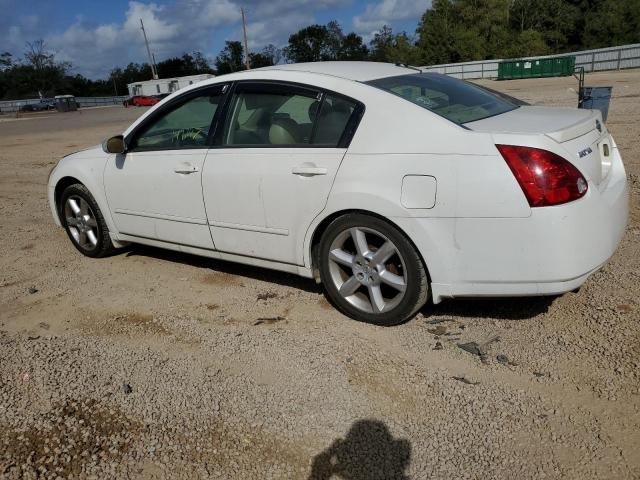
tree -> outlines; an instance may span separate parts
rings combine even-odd
[[[632,43],[640,43],[640,1],[636,0],[629,1],[605,0],[598,4],[598,7],[588,12],[585,17],[584,30],[581,43],[588,48],[598,48],[613,45],[620,45]]]
[[[375,33],[373,38],[370,43],[370,59],[374,61],[383,62],[388,62],[388,51],[391,47],[393,43],[393,33],[391,27],[384,25],[379,31]]]
[[[416,65],[420,63],[420,55],[413,39],[410,38],[404,31],[392,37],[391,45],[388,46],[386,51],[387,61],[394,63],[397,63],[409,65]]]
[[[418,47],[423,64],[438,64],[449,63],[455,56],[454,52],[455,50],[453,37],[457,27],[455,7],[452,0],[434,0],[431,8],[424,13],[417,29],[417,33],[419,37],[418,43]]]
[[[61,89],[64,85],[64,80],[67,72],[72,66],[67,62],[56,62],[54,53],[48,51],[44,41],[42,39],[26,43],[27,49],[24,54],[24,64],[17,66],[14,70],[16,80],[19,80],[17,84],[14,83],[13,87],[24,92],[28,92],[32,95],[44,96]]]
[[[211,73],[212,71],[201,52],[194,52],[193,54],[185,53],[180,57],[169,58],[169,59],[162,61],[157,64],[159,75],[162,78],[175,77],[200,74],[203,73]]]
[[[352,32],[343,37],[341,46],[338,55],[338,60],[349,60],[358,61],[367,60],[369,56],[369,51],[366,45],[364,45],[362,37],[353,32]]]
[[[0,54],[0,71],[5,70],[12,67],[13,65],[13,58],[11,53],[9,52],[4,52]]]
[[[326,25],[312,25],[302,29],[289,37],[289,44],[284,50],[284,54],[289,62],[307,62],[337,60],[364,60],[368,58],[368,50],[361,37],[353,32],[345,34],[337,21],[333,20]]]
[[[244,50],[240,41],[225,41],[225,47],[215,59],[215,65],[218,76],[219,75],[240,71],[245,69],[244,60]]]
[[[262,54],[270,58],[273,65],[277,65],[281,61],[283,54],[282,49],[278,48],[274,44],[270,44],[262,49]]]
[[[316,24],[304,28],[289,37],[288,46],[284,48],[283,52],[288,61],[295,63],[306,62],[324,61],[332,59],[332,40],[326,26]]]
[[[280,61],[281,57],[281,50],[270,44],[259,52],[250,53],[249,57],[250,63],[251,68],[257,68],[275,65]]]

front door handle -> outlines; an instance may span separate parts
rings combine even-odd
[[[194,173],[199,171],[198,167],[190,164],[188,163],[184,163],[174,168],[174,172],[180,174],[189,174]]]
[[[326,175],[328,172],[327,168],[322,167],[318,167],[313,164],[308,164],[306,163],[292,168],[292,174],[304,176]]]

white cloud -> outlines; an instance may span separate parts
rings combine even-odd
[[[17,0],[0,0],[0,10],[10,15],[0,15],[0,51],[8,50],[18,58],[25,49],[25,42],[43,37],[49,49],[55,51],[59,60],[71,62],[75,72],[94,78],[104,78],[115,66],[125,66],[130,62],[147,62],[147,56],[140,27],[140,17],[144,22],[151,49],[158,61],[187,52],[198,50],[211,60],[218,53],[224,40],[241,40],[240,5],[244,7],[247,16],[249,45],[251,51],[255,51],[270,43],[280,47],[286,44],[290,35],[304,26],[317,22],[316,15],[320,12],[332,12],[335,18],[340,18],[340,11],[355,0],[174,0],[169,3],[157,0],[133,0],[129,2],[122,21],[108,23],[78,15],[72,24],[56,32],[47,17],[56,9],[55,3],[48,0],[29,0],[37,3],[39,7],[29,10],[37,13],[20,16],[16,13],[11,16],[11,4]],[[367,6],[363,13],[354,18],[353,23],[357,31],[365,34],[395,20],[419,16],[431,0],[382,0]]]
[[[354,17],[353,22],[353,26],[356,32],[362,35],[367,39],[372,37],[375,32],[385,25],[390,25],[396,21],[419,17],[431,6],[431,0],[382,0],[377,3],[371,3],[367,5],[363,13]]]
[[[105,77],[114,66],[124,66],[131,61],[144,62],[147,58],[140,26],[140,17],[144,23],[151,49],[158,61],[187,52],[199,50],[212,59],[222,47],[220,33],[227,39],[241,40],[242,36],[240,6],[245,7],[250,50],[255,51],[270,43],[280,46],[286,44],[289,35],[298,29],[315,21],[314,13],[330,7],[341,7],[348,3],[343,0],[275,0],[218,0],[177,0],[171,4],[145,3],[130,0],[123,23],[99,24],[80,17],[63,32],[45,36],[46,44],[57,53],[59,59],[71,62],[75,70],[91,77]],[[213,46],[214,35],[219,42]]]

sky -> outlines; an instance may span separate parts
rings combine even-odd
[[[398,32],[414,33],[421,16],[432,0],[134,0],[0,0],[0,52],[8,51],[18,58],[24,53],[26,42],[43,39],[48,49],[56,53],[56,60],[71,62],[73,73],[79,73],[93,79],[106,77],[115,66],[123,67],[130,62],[147,62],[147,57],[139,21],[143,19],[151,47],[157,61],[187,52],[200,51],[211,61],[224,46],[225,40],[242,40],[240,7],[244,7],[247,20],[249,51],[258,50],[269,43],[281,47],[286,45],[289,35],[306,26],[314,23],[325,24],[331,20],[337,20],[345,32],[355,31],[368,42],[376,31],[386,24]]]

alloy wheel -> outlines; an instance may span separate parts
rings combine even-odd
[[[67,227],[75,242],[84,250],[92,250],[97,247],[99,238],[98,225],[95,215],[91,207],[87,201],[78,195],[73,195],[67,198],[64,208],[64,214]]]
[[[343,231],[334,238],[329,250],[329,270],[331,279],[338,292],[345,300],[358,309],[364,312],[377,314],[392,310],[403,300],[407,287],[407,276],[404,259],[395,244],[381,233],[373,229],[364,227],[353,227]]]

